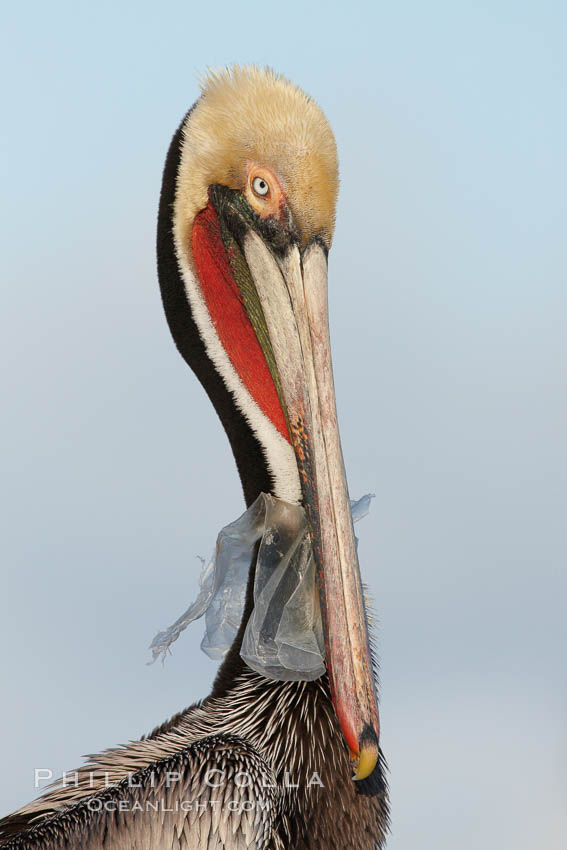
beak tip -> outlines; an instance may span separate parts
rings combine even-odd
[[[370,748],[360,751],[358,766],[354,775],[353,776],[353,780],[358,781],[368,778],[373,772],[376,766],[378,759],[378,751]]]
[[[357,757],[358,763],[353,778],[356,781],[364,780],[372,774],[375,768],[379,758],[379,751],[378,738],[375,732],[371,727],[367,725],[361,735],[359,741],[359,749]]]

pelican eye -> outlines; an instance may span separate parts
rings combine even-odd
[[[253,179],[252,183],[252,187],[255,194],[261,197],[266,197],[269,193],[269,185],[265,179],[258,176]]]

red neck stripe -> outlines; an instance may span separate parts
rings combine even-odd
[[[221,343],[240,378],[262,411],[271,421],[283,437],[289,441],[288,429],[274,383],[262,350],[247,314],[230,265],[222,238],[217,214],[210,201],[208,206],[197,215],[193,223],[192,234],[193,259],[207,308]]]

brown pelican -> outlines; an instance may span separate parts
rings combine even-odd
[[[333,134],[320,108],[298,88],[269,70],[236,67],[207,77],[200,97],[174,135],[165,164],[159,212],[157,245],[159,277],[166,316],[176,345],[207,391],[229,437],[248,506],[263,492],[304,508],[312,547],[322,614],[327,674],[314,681],[274,681],[250,669],[239,656],[243,630],[252,608],[255,560],[250,563],[247,600],[241,627],[207,699],[186,709],[142,739],[91,757],[74,777],[0,822],[0,842],[4,848],[255,848],[261,850],[284,848],[381,848],[389,824],[384,769],[378,742],[379,729],[373,664],[335,408],[327,314],[327,257],[333,234],[338,180],[337,154]]]

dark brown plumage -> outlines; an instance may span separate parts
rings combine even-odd
[[[221,697],[212,697],[186,710],[143,741],[103,754],[81,769],[82,788],[69,787],[47,795],[41,803],[2,823],[0,834],[9,840],[1,845],[4,849],[78,847],[93,850],[102,846],[121,847],[239,848],[313,850],[373,850],[381,846],[389,823],[382,763],[369,780],[353,784],[349,756],[336,721],[325,678],[313,683],[274,683],[243,667],[236,677],[231,690]],[[226,822],[226,835],[242,829],[242,817],[254,819],[245,838],[231,838],[226,844],[217,833],[216,816],[222,812]],[[220,788],[207,788],[205,771],[220,768],[228,772]],[[92,800],[104,803],[125,800],[131,810],[121,815],[101,809]],[[207,806],[200,811],[166,812],[183,801],[202,802],[205,791]],[[252,801],[251,812],[226,811],[226,802]],[[253,787],[237,788],[233,777],[240,771],[253,778]],[[104,771],[123,778],[106,789],[95,790],[97,783],[103,784]],[[167,772],[182,777],[165,789]],[[94,778],[94,796],[85,795],[92,774]],[[157,777],[153,788],[149,782],[152,773]],[[157,811],[151,808],[152,802],[160,804]]]

